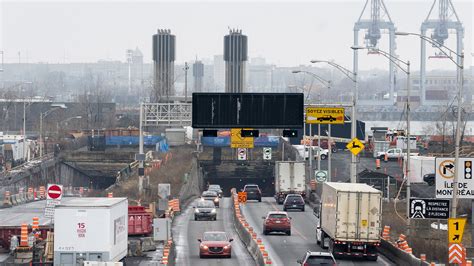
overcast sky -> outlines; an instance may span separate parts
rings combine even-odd
[[[221,1],[217,2],[209,1],[71,1],[1,1],[1,50],[5,51],[5,62],[18,62],[18,51],[22,62],[95,62],[100,59],[125,60],[125,49],[138,47],[144,54],[145,62],[151,62],[151,37],[158,28],[167,28],[177,36],[177,62],[191,61],[197,58],[209,58],[223,52],[223,36],[228,33],[228,27],[241,29],[249,38],[249,57],[265,57],[267,62],[282,66],[308,64],[310,59],[332,59],[345,66],[352,67],[352,54],[350,47],[353,42],[353,27],[363,8],[365,0],[328,1]],[[409,1],[385,0],[388,11],[398,31],[419,32],[421,23],[427,15],[433,0],[413,0]],[[473,0],[453,0],[457,12],[465,28],[465,55],[471,55],[473,26]],[[419,38],[399,36],[397,40],[397,54],[404,60],[411,60],[417,70],[419,63]],[[360,69],[387,68],[387,60],[382,57],[361,52]],[[430,59],[428,69],[453,68],[448,60]],[[388,51],[388,34],[384,34],[381,40],[380,48]],[[455,34],[446,44],[455,49]],[[427,55],[433,55],[434,51],[429,45]],[[470,56],[466,56],[466,63],[471,64]],[[365,18],[371,13],[368,7]],[[361,31],[360,38],[362,46],[363,35]],[[437,8],[432,15],[437,16]]]

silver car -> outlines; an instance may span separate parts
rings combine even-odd
[[[212,220],[216,221],[217,217],[217,211],[213,202],[209,200],[200,200],[194,208],[195,208],[194,217],[195,221],[203,219]]]

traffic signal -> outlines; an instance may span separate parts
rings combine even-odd
[[[258,137],[259,135],[259,130],[241,130],[241,137]]]
[[[472,179],[472,161],[465,161],[464,164],[464,175],[465,179]]]
[[[217,137],[217,132],[219,131],[215,130],[203,130],[203,137]]]
[[[298,135],[297,130],[283,130],[283,137],[297,137]]]

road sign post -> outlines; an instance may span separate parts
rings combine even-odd
[[[448,219],[449,217],[450,204],[449,200],[431,199],[424,199],[410,198],[410,208],[409,215],[411,219]]]
[[[247,199],[247,192],[238,192],[238,201],[242,203],[246,203]]]
[[[245,148],[238,148],[237,150],[238,160],[243,160],[243,161],[247,160],[247,149]]]
[[[62,185],[52,184],[48,184],[46,192],[46,203],[44,211],[44,216],[48,218],[53,219],[54,217],[54,209],[56,205],[59,205],[62,198],[63,191],[63,187]]]
[[[344,124],[344,108],[326,107],[306,107],[306,123],[309,124]]]
[[[436,198],[444,198],[449,199],[453,198],[454,184],[455,167],[454,158],[440,158],[435,158],[436,184]],[[470,199],[474,199],[474,180],[472,176],[472,173],[474,158],[459,158],[460,167],[457,176],[458,181],[457,184],[457,193],[459,198]]]
[[[272,158],[272,148],[264,147],[263,150],[263,159],[266,160],[271,160]]]
[[[328,175],[328,171],[318,170],[316,171],[315,172],[315,177],[317,182],[322,183],[327,181]]]
[[[448,221],[448,237],[449,243],[454,243],[458,244],[462,242],[462,239],[467,218],[449,218]]]
[[[353,155],[357,156],[365,147],[365,145],[357,138],[353,138],[346,146],[346,147]]]
[[[242,131],[242,129],[237,129],[233,128],[232,130],[231,128],[231,148],[254,148],[254,138],[252,137],[242,137],[241,133]],[[246,130],[252,130],[250,129],[243,129]]]

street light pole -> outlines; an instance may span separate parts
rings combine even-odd
[[[310,173],[309,176],[311,180],[313,176],[313,141],[312,124],[309,124],[310,143],[310,147],[308,152],[309,158]],[[318,75],[314,73],[308,71],[300,70],[293,70],[292,72],[293,74],[302,73],[307,74],[314,78],[324,85],[330,88],[331,82],[324,79]],[[320,134],[321,128],[319,122],[318,125],[318,137],[317,166],[318,172],[320,169],[321,153],[320,151],[321,147],[320,138],[321,132]],[[306,98],[307,99],[309,98],[311,90],[312,87],[311,87]],[[305,149],[305,157],[306,155],[306,146]],[[330,161],[330,159],[328,156],[328,161]],[[319,101],[321,100],[319,96]],[[305,122],[306,124],[306,119]]]
[[[187,78],[188,75],[187,74],[189,67],[187,62],[185,62],[185,68],[184,66],[185,76],[185,89],[184,87],[185,93],[185,102],[187,102],[187,83],[188,85]]]
[[[462,95],[464,79],[464,53],[459,54],[454,51],[443,44],[429,37],[419,34],[415,33],[401,32],[397,32],[394,34],[401,36],[417,36],[433,45],[455,64],[458,69],[458,82],[457,105],[458,103],[457,122],[455,135],[455,155],[454,166],[453,189],[453,197],[451,209],[451,217],[456,219],[457,215],[458,195],[458,174],[460,171],[459,158],[460,148],[461,130],[462,100]],[[457,60],[453,60],[455,55]],[[447,51],[443,50],[446,49]]]
[[[356,101],[358,90],[357,73],[349,70],[338,64],[331,61],[321,60],[311,60],[311,63],[326,63],[331,66],[337,69],[341,72],[347,77],[354,83],[354,89],[352,95],[352,106],[351,129],[351,138],[353,139],[357,137],[356,132],[356,126],[357,122],[356,113]],[[350,180],[352,184],[357,182],[357,164],[356,156],[352,154],[351,157],[350,176]]]

